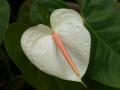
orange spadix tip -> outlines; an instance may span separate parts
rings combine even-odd
[[[74,72],[77,76],[80,76],[80,72],[76,65],[73,61],[68,52],[64,46],[64,45],[62,41],[60,36],[58,35],[60,34],[54,33],[53,32],[52,38],[53,36],[53,40],[54,40],[56,44],[59,48],[64,56],[66,60],[71,67]]]

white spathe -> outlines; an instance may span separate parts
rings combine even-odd
[[[45,25],[40,24],[36,26],[28,28],[23,34],[21,40],[21,45],[23,50],[26,55],[34,65],[44,72],[49,74],[60,78],[66,80],[76,81],[81,82],[81,79],[85,73],[87,69],[89,63],[90,49],[91,43],[91,39],[90,34],[83,24],[83,21],[80,15],[75,11],[71,9],[56,9],[51,15],[50,20],[52,29],[49,27]],[[80,76],[78,77],[73,71],[70,66],[65,59],[63,55],[57,46],[52,37],[52,35],[54,32],[58,33],[61,37],[62,40],[72,59],[77,66],[80,72]]]

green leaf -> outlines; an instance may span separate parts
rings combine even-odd
[[[29,25],[33,25],[33,22],[31,20],[30,13],[32,1],[30,0],[26,0],[21,6],[19,12],[17,20],[17,22],[22,23],[28,24]]]
[[[86,81],[87,89],[81,89],[84,90],[120,90],[120,89],[106,86],[97,82],[94,81],[90,79],[86,78],[85,81]],[[73,88],[73,90],[74,90],[74,89]]]
[[[10,9],[8,4],[6,0],[0,0],[0,44],[1,44],[3,40],[4,32],[9,22]]]
[[[67,5],[65,4],[66,3],[61,0],[34,0],[31,8],[31,15],[32,21],[36,24],[42,23],[45,24],[49,24],[49,17],[51,12],[56,9],[61,8],[67,8]]]
[[[97,13],[95,12],[100,11],[106,9],[110,9],[116,5],[117,0],[75,0],[79,3],[80,7],[80,12],[84,14],[84,16],[87,16],[93,13]]]
[[[92,38],[91,55],[89,67],[87,72],[87,76],[106,85],[114,87],[120,88],[120,6],[117,2],[116,0],[78,0],[79,2],[83,1],[81,9],[82,10],[81,13],[84,19],[84,22],[86,26],[91,33]]]

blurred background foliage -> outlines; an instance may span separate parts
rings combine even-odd
[[[120,55],[120,7],[119,0],[84,0],[62,0],[27,0],[0,0],[0,24],[1,22],[0,29],[0,90],[67,90],[65,89],[72,90],[120,90]],[[48,25],[50,25],[49,22],[49,17],[51,12],[58,8],[73,8],[79,12],[81,13],[81,15],[85,18],[84,23],[91,33],[93,41],[92,40],[91,59],[90,64],[87,72],[83,79],[84,83],[87,85],[87,89],[80,83],[62,80],[52,76],[46,74],[37,69],[34,65],[32,65],[23,53],[21,49],[20,43],[20,39],[22,34],[28,27],[41,23]],[[112,46],[112,51],[111,49]]]

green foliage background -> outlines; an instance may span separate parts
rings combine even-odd
[[[80,83],[62,80],[52,76],[46,74],[37,69],[27,58],[24,54],[21,48],[20,41],[22,33],[29,27],[40,23],[45,24],[50,26],[49,21],[49,17],[52,11],[59,8],[69,8],[68,3],[67,5],[65,1],[59,0],[26,0],[22,5],[19,11],[19,15],[18,15],[16,23],[11,24],[6,30],[6,28],[8,25],[9,21],[10,9],[8,4],[6,0],[0,0],[0,24],[1,22],[0,29],[0,45],[2,42],[4,37],[4,40],[5,46],[7,51],[9,55],[13,61],[15,63],[22,73],[23,78],[31,85],[37,89],[38,90],[67,90],[65,89],[72,90],[120,90],[120,37],[120,4],[116,1],[118,0],[76,0],[80,7],[80,14],[83,18],[84,22],[84,24],[88,29],[91,34],[92,40],[91,48],[90,63],[86,74],[83,79],[83,80],[88,87],[89,88],[86,88]],[[5,33],[5,37],[4,35],[4,31]]]

